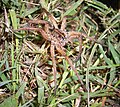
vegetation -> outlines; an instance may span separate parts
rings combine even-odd
[[[1,11],[3,11],[0,15],[0,107],[68,107],[100,107],[104,106],[109,107],[115,107],[120,106],[120,40],[120,12],[117,11],[96,0],[37,0],[29,2],[29,0],[24,1],[22,0],[2,0],[0,3]]]

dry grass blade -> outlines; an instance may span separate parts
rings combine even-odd
[[[57,73],[56,66],[55,53],[55,48],[54,44],[51,43],[50,51],[52,59],[52,63],[53,67],[52,67],[54,79],[55,90],[54,92],[56,95],[57,82],[57,78],[56,77]]]

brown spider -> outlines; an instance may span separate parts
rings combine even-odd
[[[80,49],[79,52],[80,50],[79,56],[80,56],[82,49],[82,37],[85,37],[91,39],[89,40],[93,40],[94,39],[89,37],[85,34],[80,32],[72,31],[68,31],[70,32],[65,31],[66,25],[65,26],[66,22],[66,17],[64,17],[62,21],[61,26],[62,27],[58,28],[58,25],[55,19],[54,20],[54,16],[47,11],[48,10],[42,9],[46,14],[50,20],[51,21],[39,20],[30,20],[26,18],[23,18],[29,22],[27,23],[36,24],[41,24],[41,27],[36,28],[34,27],[26,27],[17,29],[17,31],[24,30],[33,30],[41,34],[45,40],[50,42],[50,50],[52,61],[53,66],[52,68],[54,77],[55,87],[56,90],[56,82],[57,84],[56,75],[57,72],[56,67],[55,53],[55,49],[63,56],[64,56],[67,61],[75,73],[84,91],[87,91],[78,73],[71,60],[67,55],[66,53],[66,49],[64,47],[68,42],[72,42],[73,37],[74,38],[77,38],[79,41],[80,45]]]

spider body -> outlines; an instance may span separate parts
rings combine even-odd
[[[17,29],[17,31],[25,30],[34,31],[35,31],[41,34],[41,35],[46,41],[50,42],[50,50],[52,61],[52,63],[53,67],[52,67],[54,79],[55,87],[56,90],[57,84],[56,76],[57,72],[56,66],[57,68],[55,57],[55,53],[56,51],[62,55],[67,61],[71,67],[72,69],[75,73],[84,91],[87,91],[76,69],[73,64],[72,60],[68,57],[66,53],[66,49],[64,47],[66,44],[74,42],[72,40],[75,38],[77,38],[79,41],[80,46],[78,47],[80,47],[79,54],[81,54],[82,48],[82,39],[83,37],[87,38],[91,40],[92,40],[94,39],[87,36],[87,35],[81,32],[72,31],[68,31],[68,32],[65,30],[66,26],[66,17],[63,18],[61,25],[61,27],[59,28],[57,23],[55,19],[54,20],[54,16],[50,14],[47,10],[43,9],[49,18],[51,22],[43,20],[28,20],[27,18],[28,23],[33,24],[41,24],[42,27],[37,27],[39,28],[33,27],[26,27]]]

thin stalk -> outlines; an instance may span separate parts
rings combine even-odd
[[[95,44],[92,49],[90,56],[88,60],[87,65],[86,78],[86,86],[87,90],[88,94],[87,92],[87,97],[88,107],[90,107],[90,98],[89,85],[89,69],[92,63],[92,59],[96,50],[97,46],[97,44]]]
[[[13,75],[13,80],[17,79],[17,84],[18,82],[18,77],[19,79],[18,74],[19,66],[17,62],[18,62],[16,58],[16,60],[15,62],[14,56],[15,56],[14,52],[14,48],[13,37],[12,38],[12,51],[11,49],[12,57],[12,65],[13,67],[16,63],[16,72],[14,68],[13,74],[12,77]],[[17,25],[18,27],[17,22],[16,14],[14,10],[10,10],[9,13],[10,11],[10,15],[12,23],[13,29],[17,29]],[[17,56],[18,56],[19,50],[18,45],[19,47],[19,40],[16,36],[15,38],[16,50],[15,49],[16,55]],[[16,86],[17,85],[15,85],[14,90]]]

